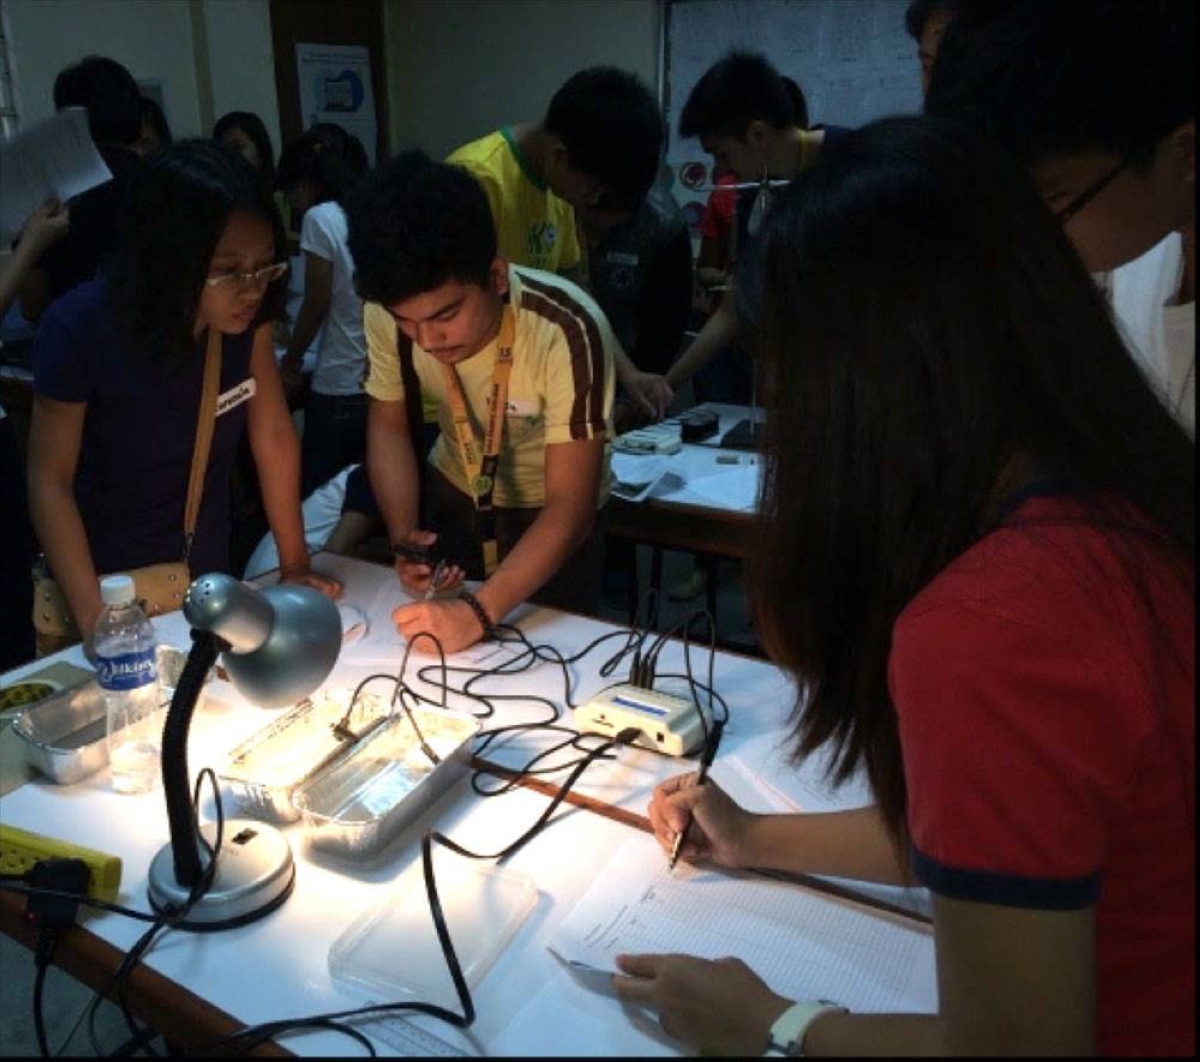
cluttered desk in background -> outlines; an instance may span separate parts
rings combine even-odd
[[[649,586],[661,592],[663,549],[690,551],[710,565],[707,587],[707,609],[715,618],[717,607],[716,557],[744,561],[753,551],[754,522],[762,470],[762,455],[753,449],[731,448],[723,444],[730,432],[739,432],[747,423],[758,423],[762,412],[745,406],[709,403],[698,406],[688,413],[709,411],[717,416],[716,431],[701,440],[682,442],[678,417],[633,434],[660,440],[667,445],[680,444],[670,452],[622,453],[620,436],[614,443],[612,462],[613,487],[605,529],[607,535],[652,547]],[[631,622],[640,596],[636,584],[629,598]]]
[[[391,1014],[355,1024],[382,1050],[405,1054],[670,1055],[685,1051],[648,1014],[618,1002],[608,986],[612,950],[681,950],[714,957],[735,952],[756,967],[776,990],[800,998],[833,997],[861,1011],[936,1009],[933,948],[923,893],[812,879],[801,885],[681,866],[672,874],[642,815],[656,783],[695,764],[628,745],[591,765],[545,828],[503,862],[501,877],[479,877],[485,867],[437,847],[433,856],[451,935],[478,903],[480,881],[503,892],[501,932],[462,945],[479,959],[467,975],[478,1016],[469,1030],[457,1029],[424,1015]],[[167,932],[129,979],[130,1007],[181,1048],[196,1048],[247,1025],[414,997],[457,1009],[449,974],[412,937],[428,910],[419,879],[421,833],[430,826],[476,852],[496,852],[537,821],[566,769],[483,800],[465,776],[367,859],[318,847],[304,820],[283,826],[297,863],[296,888],[286,903],[257,923],[218,933]],[[870,801],[861,781],[830,790],[819,755],[796,769],[787,763],[786,726],[794,690],[780,670],[762,661],[719,652],[712,659],[713,686],[728,703],[729,723],[710,776],[748,808],[759,811],[832,810]],[[161,788],[140,796],[117,795],[104,768],[69,786],[31,775],[0,800],[0,822],[118,855],[124,864],[119,903],[146,911],[147,866],[168,835]],[[449,695],[449,708],[472,708],[484,732],[545,720],[557,704],[560,727],[572,727],[571,708],[563,706],[563,670],[548,662],[507,675],[502,665],[519,650],[489,642],[451,659],[451,665],[494,672],[472,681],[472,692],[490,701]],[[349,688],[373,673],[396,673],[404,647],[390,622],[390,611],[407,597],[388,568],[320,554],[314,566],[344,581],[347,602],[364,620],[323,688]],[[607,634],[608,641],[569,666],[572,704],[580,704],[623,673],[601,677],[600,666],[620,642],[619,627],[551,610],[524,608],[511,618],[531,641],[570,656]],[[252,708],[230,685],[215,677],[207,683],[188,741],[191,774],[208,764],[221,773],[233,750],[286,712]],[[60,940],[57,962],[93,987],[103,987],[144,927],[117,914],[90,912]],[[483,754],[499,773],[478,774],[479,786],[494,789],[564,734],[517,729],[491,740]],[[689,672],[705,681],[709,654],[664,643],[655,687],[687,691]],[[286,1039],[288,1049],[304,1054],[344,1054],[350,1044],[333,1031],[318,1029]],[[30,944],[22,897],[0,890],[0,929]],[[412,653],[407,679],[436,705],[440,698],[434,657]],[[180,613],[156,618],[158,640],[184,649],[189,633]],[[566,764],[600,739],[588,736],[547,762]],[[4,676],[6,686],[54,661],[39,661]],[[213,818],[213,800],[201,799],[201,818]],[[450,671],[449,686],[462,689],[463,675]],[[78,648],[59,658],[83,664]]]

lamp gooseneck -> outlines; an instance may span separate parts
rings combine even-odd
[[[175,879],[181,885],[190,889],[198,882],[203,871],[196,832],[195,815],[189,784],[187,757],[187,740],[193,713],[208,672],[216,661],[220,647],[218,638],[209,631],[192,631],[193,643],[171,702],[163,732],[162,745],[162,775],[168,815]]]

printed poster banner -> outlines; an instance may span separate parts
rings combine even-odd
[[[321,121],[339,125],[359,139],[372,163],[376,160],[377,127],[368,47],[359,45],[296,43],[296,53],[302,122],[305,129]]]

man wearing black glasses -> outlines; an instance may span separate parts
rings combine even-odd
[[[1114,272],[1102,278],[1135,356],[1160,387],[1171,410],[1194,431],[1195,170],[1194,71],[1195,5],[1190,0],[1020,0],[997,17],[980,23],[956,18],[941,43],[926,103],[927,113],[955,115],[983,128],[1021,159],[1087,266],[1094,273]]]

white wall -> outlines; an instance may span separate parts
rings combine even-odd
[[[212,112],[206,123],[206,135],[216,119],[231,110],[243,110],[255,113],[264,121],[277,159],[281,149],[277,95],[274,77],[273,49],[268,0],[201,0],[204,37],[206,41]],[[204,87],[202,83],[201,98],[204,102]]]
[[[554,91],[577,69],[607,62],[639,74],[654,91],[658,82],[659,0],[383,0],[388,78],[391,149],[419,145],[437,158],[507,122],[540,120]],[[207,135],[215,118],[232,109],[252,110],[263,117],[278,155],[280,142],[268,0],[4,0],[13,36],[13,52],[23,123],[51,114],[53,79],[62,68],[89,53],[108,55],[126,65],[137,79],[161,79],[165,85],[169,122],[176,137]]]
[[[175,137],[208,136],[215,118],[232,109],[252,111],[262,116],[278,155],[280,142],[268,0],[3,0],[11,27],[14,62],[23,124],[53,113],[52,86],[58,71],[87,54],[102,54],[123,63],[137,79],[164,81],[168,122]]]
[[[657,84],[659,5],[653,0],[383,0],[389,88],[391,149],[417,146],[440,158],[461,144],[489,133],[505,122],[540,121],[555,90],[575,71],[592,65],[613,64],[640,75],[654,92]]]
[[[201,130],[191,24],[187,0],[4,0],[12,35],[12,51],[23,125],[53,113],[52,83],[60,70],[90,53],[105,55],[123,63],[138,80],[157,79],[163,81],[168,120],[175,136],[198,135]]]

